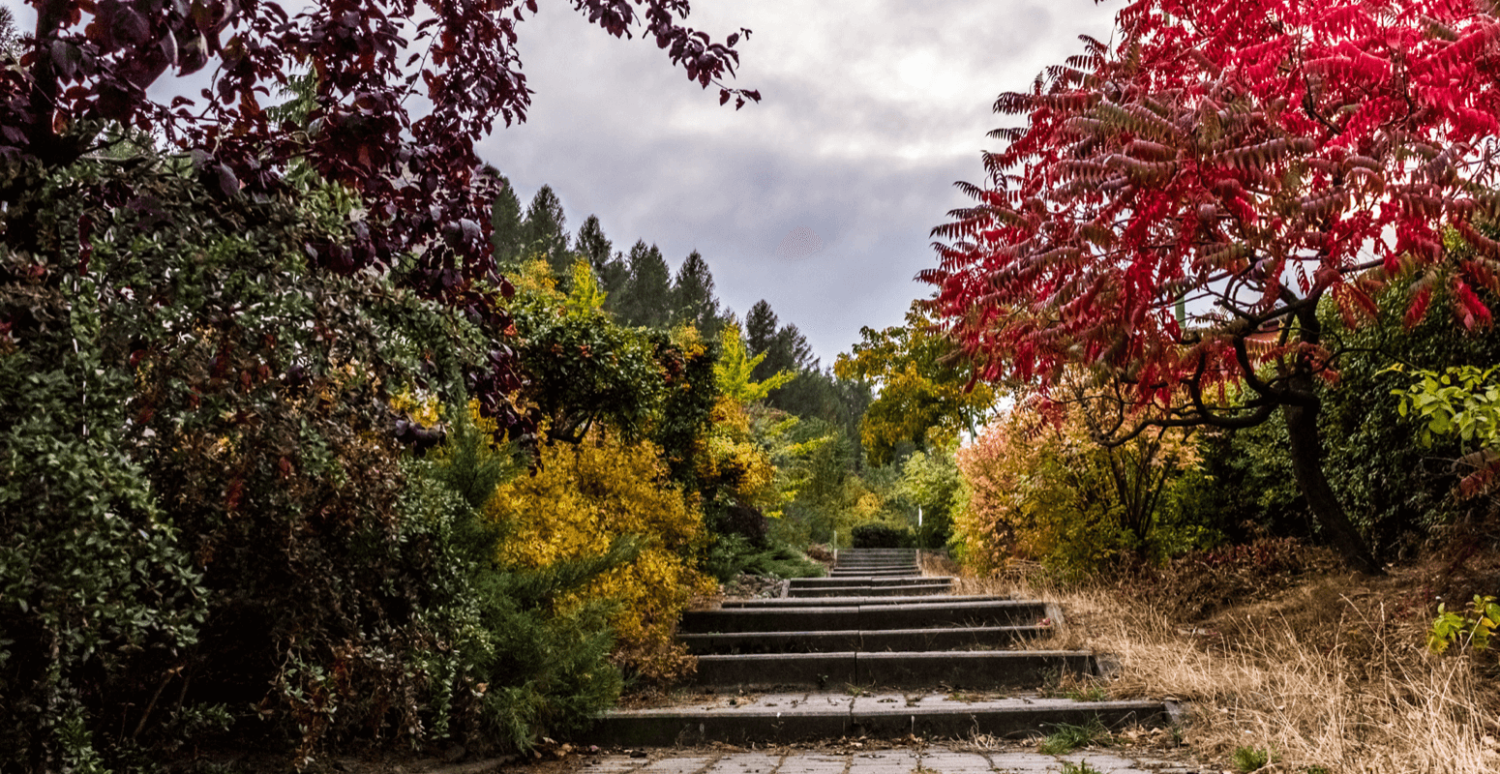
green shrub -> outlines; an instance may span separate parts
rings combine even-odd
[[[877,523],[873,524],[864,524],[854,527],[851,535],[853,548],[907,548],[914,547],[916,543],[916,537],[909,528],[897,528],[889,525]]]
[[[0,769],[130,768],[210,735],[228,718],[235,741],[284,749],[300,764],[330,742],[376,736],[418,743],[479,717],[477,668],[439,656],[492,621],[537,615],[542,637],[579,665],[554,672],[587,676],[598,686],[563,677],[535,688],[559,709],[536,713],[538,724],[573,715],[569,695],[596,695],[578,706],[597,707],[610,695],[610,671],[593,669],[606,631],[592,618],[553,620],[545,602],[518,601],[504,584],[474,581],[470,489],[451,480],[408,491],[423,474],[403,450],[392,394],[412,389],[461,406],[467,401],[464,375],[491,368],[492,320],[471,318],[371,274],[342,277],[307,266],[304,247],[344,239],[323,214],[355,205],[335,187],[313,187],[294,198],[228,201],[210,194],[174,162],[143,159],[128,165],[84,162],[46,178],[0,213],[0,226],[28,236],[0,257],[0,417],[0,579]],[[453,593],[447,575],[495,593]]]
[[[823,576],[826,571],[822,565],[812,561],[800,552],[786,545],[772,541],[769,548],[760,549],[744,536],[736,534],[728,534],[719,536],[709,551],[704,563],[704,570],[722,583],[726,583],[743,574],[758,575],[782,579]]]
[[[463,419],[462,409],[455,411],[447,443],[426,458],[406,461],[409,485],[403,494],[403,559],[409,572],[423,574],[427,582],[417,605],[429,639],[421,651],[420,672],[425,678],[421,715],[434,738],[495,739],[504,749],[527,750],[545,736],[575,731],[616,701],[622,686],[621,673],[608,661],[615,639],[606,621],[615,608],[609,600],[597,600],[573,609],[557,602],[639,555],[640,543],[628,539],[616,541],[604,554],[525,570],[503,565],[499,548],[512,526],[489,519],[485,507],[498,485],[520,471],[516,457]]]

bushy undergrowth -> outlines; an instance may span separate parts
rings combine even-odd
[[[910,548],[916,546],[916,537],[910,528],[899,528],[884,524],[861,524],[852,530],[851,540],[853,548]]]
[[[462,408],[467,401],[465,377],[492,378],[493,318],[463,315],[370,273],[346,277],[307,266],[303,246],[342,239],[328,214],[356,206],[338,187],[312,185],[295,200],[230,201],[207,192],[176,162],[144,159],[127,166],[86,162],[47,179],[4,212],[4,228],[27,230],[0,259],[0,554],[0,771],[139,769],[229,729],[223,740],[281,750],[301,764],[331,743],[380,737],[416,744],[475,730],[517,747],[601,708],[618,692],[620,676],[605,660],[612,644],[604,601],[562,608],[554,604],[637,554],[629,542],[526,567],[502,564],[494,549],[503,524],[483,525],[476,514],[507,469],[471,439],[422,461],[402,444],[412,420],[391,408],[399,392]]]
[[[615,639],[607,620],[619,610],[617,601],[595,597],[576,605],[561,603],[640,556],[639,542],[621,536],[597,552],[531,566],[520,566],[504,560],[505,547],[524,526],[496,517],[490,506],[495,492],[518,473],[513,454],[492,444],[489,434],[460,418],[452,426],[449,443],[424,459],[408,461],[411,483],[404,495],[404,540],[420,564],[410,570],[425,573],[428,588],[417,612],[432,636],[418,651],[421,671],[428,679],[425,708],[418,716],[429,724],[428,738],[492,739],[505,748],[526,750],[544,735],[573,731],[616,700],[622,687],[622,675],[609,662]]]
[[[560,612],[581,609],[601,598],[620,603],[608,618],[619,639],[615,661],[632,673],[653,681],[670,679],[693,667],[685,649],[672,641],[676,623],[692,595],[709,591],[712,583],[695,568],[694,561],[707,539],[700,509],[670,481],[668,470],[655,445],[647,441],[627,442],[611,432],[597,431],[582,443],[543,445],[536,475],[519,477],[499,488],[488,509],[491,518],[514,527],[501,552],[506,561],[518,567],[538,567],[603,554],[614,542],[632,535],[642,538],[635,559],[605,573],[573,594],[553,600]]]
[[[709,551],[704,564],[704,569],[722,583],[729,583],[742,574],[758,575],[782,579],[816,577],[826,574],[825,568],[790,546],[773,542],[766,547],[758,547],[745,537],[737,534],[720,535]]]

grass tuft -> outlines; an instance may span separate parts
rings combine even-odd
[[[1271,761],[1271,755],[1267,750],[1243,745],[1235,750],[1232,757],[1235,766],[1241,774],[1250,774],[1267,766]]]
[[[1050,755],[1064,754],[1078,748],[1096,744],[1108,744],[1112,740],[1109,732],[1098,719],[1094,718],[1087,723],[1079,725],[1058,724],[1055,731],[1044,739],[1038,749],[1039,753]]]

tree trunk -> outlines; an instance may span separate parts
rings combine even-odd
[[[1290,442],[1290,455],[1295,478],[1312,512],[1325,534],[1351,568],[1369,575],[1381,575],[1385,574],[1361,536],[1349,519],[1328,481],[1322,467],[1323,449],[1317,425],[1318,406],[1315,402],[1312,406],[1284,405],[1282,409]]]

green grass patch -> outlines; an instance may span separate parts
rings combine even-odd
[[[1078,725],[1066,724],[1058,724],[1055,731],[1044,739],[1037,750],[1041,753],[1051,755],[1064,754],[1078,748],[1096,744],[1111,744],[1112,737],[1108,730],[1096,717],[1086,723]]]
[[[1236,748],[1232,756],[1235,768],[1242,774],[1249,774],[1264,768],[1272,762],[1272,755],[1268,750],[1247,746]]]

